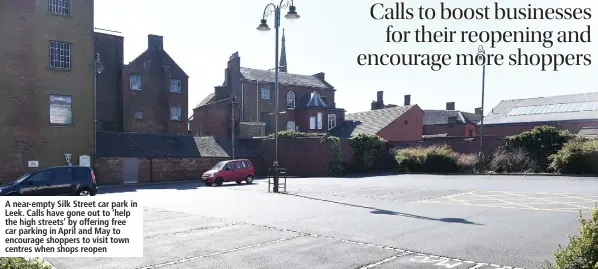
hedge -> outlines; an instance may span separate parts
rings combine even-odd
[[[546,171],[550,163],[549,157],[557,152],[570,140],[576,136],[565,130],[560,130],[554,127],[548,126],[538,126],[531,130],[509,138],[510,142],[516,147],[522,149],[529,154],[532,158],[539,171]]]
[[[592,139],[591,140],[585,139],[574,139],[569,142],[560,150],[549,158],[551,162],[549,167],[551,171],[563,174],[598,174],[598,140]]]
[[[4,257],[0,259],[0,268],[3,269],[49,269],[53,268],[50,265],[46,264],[41,260],[37,259],[15,258],[10,258]]]
[[[395,159],[396,159],[399,171],[422,173],[441,173],[474,172],[478,166],[479,160],[477,156],[472,154],[461,154],[457,153],[450,147],[446,145],[441,146],[420,147],[401,149],[396,152]]]

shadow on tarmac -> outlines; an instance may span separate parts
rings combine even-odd
[[[307,199],[320,201],[332,203],[342,205],[360,208],[372,210],[370,213],[380,215],[388,215],[405,217],[419,219],[444,222],[447,223],[454,223],[472,225],[484,225],[480,224],[464,219],[460,218],[433,218],[417,215],[386,210],[372,207],[358,205],[329,200],[311,197],[299,195],[298,194],[286,193],[289,195]]]
[[[136,192],[140,190],[189,190],[201,188],[205,187],[212,188],[212,187],[207,186],[201,181],[191,181],[187,182],[160,183],[149,184],[131,185],[116,185],[100,186],[100,190],[99,194],[122,193]],[[243,186],[248,184],[237,184],[234,182],[227,182],[222,185],[215,188],[238,187]],[[256,182],[252,183],[255,184]]]

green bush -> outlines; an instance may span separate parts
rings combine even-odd
[[[351,138],[349,141],[352,148],[356,163],[358,171],[363,172],[368,172],[376,170],[378,167],[382,148],[386,141],[380,137],[376,135],[364,134],[360,134]]]
[[[534,160],[539,170],[546,171],[549,165],[549,157],[559,151],[563,146],[567,142],[576,136],[565,130],[559,130],[553,127],[547,126],[540,126],[530,130],[509,138],[510,142],[516,147],[525,150]]]
[[[511,151],[505,150],[499,150],[493,154],[489,164],[488,169],[493,172],[500,173],[530,173],[535,172],[539,169],[533,158],[521,148],[517,148]]]
[[[326,135],[325,133],[307,133],[295,131],[290,131],[286,130],[284,131],[279,131],[278,133],[278,137],[281,138],[291,138],[310,137],[322,137]],[[276,134],[270,134],[266,137],[270,138],[274,138]]]
[[[49,264],[44,264],[43,261],[37,259],[15,258],[10,258],[2,257],[4,258],[0,258],[0,268],[3,269],[50,269],[52,268]]]
[[[590,219],[583,219],[580,213],[580,222],[581,226],[579,230],[579,235],[570,237],[570,243],[564,248],[560,246],[554,253],[555,263],[546,262],[546,266],[543,268],[552,269],[598,269],[598,207],[596,207],[592,210]]]
[[[598,174],[598,140],[592,139],[593,140],[578,139],[574,139],[565,144],[563,148],[549,158],[551,162],[550,166],[550,170],[558,173],[567,174]]]
[[[332,158],[331,158],[329,171],[332,176],[344,176],[347,172],[343,161],[342,148],[341,139],[337,137],[327,135],[321,138],[321,143],[325,144],[327,143],[331,146],[332,154]]]
[[[476,155],[455,153],[453,149],[448,146],[445,145],[441,146],[421,147],[401,149],[396,151],[395,159],[396,159],[399,171],[412,172],[435,173],[452,173],[461,172],[468,173],[475,172],[478,162]]]

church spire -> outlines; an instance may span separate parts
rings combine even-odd
[[[279,71],[282,72],[287,72],[287,64],[286,49],[286,45],[285,30],[283,27],[282,44],[281,51],[280,64],[279,62],[280,67]]]

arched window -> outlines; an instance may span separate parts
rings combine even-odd
[[[289,91],[287,95],[287,109],[293,109],[295,108],[295,104],[296,96],[294,92],[293,91]]]

